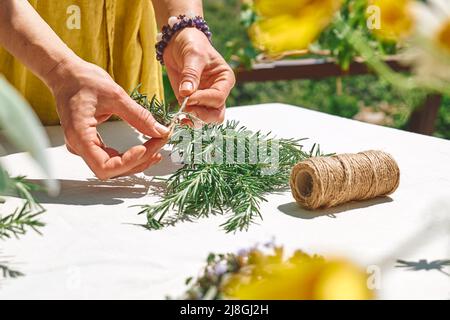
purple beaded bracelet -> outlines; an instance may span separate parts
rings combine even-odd
[[[206,22],[201,16],[195,16],[190,18],[185,15],[181,15],[177,17],[169,17],[169,24],[164,26],[162,29],[162,33],[158,34],[157,42],[155,46],[156,50],[156,59],[164,66],[164,61],[163,54],[165,49],[174,35],[185,28],[194,27],[204,33],[211,43],[212,35]]]

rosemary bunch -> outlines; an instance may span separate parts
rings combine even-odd
[[[321,154],[320,149],[315,144],[309,152],[304,151],[301,143],[302,139],[276,139],[267,134],[251,131],[233,120],[224,124],[204,125],[200,130],[185,126],[177,126],[169,143],[173,145],[172,154],[178,155],[184,165],[166,180],[167,188],[161,200],[155,204],[138,206],[142,209],[138,214],[146,214],[148,229],[159,229],[178,220],[191,220],[218,214],[228,215],[227,219],[221,226],[227,233],[247,230],[251,224],[262,218],[260,210],[261,203],[266,201],[266,194],[288,187],[290,172],[295,164],[307,158]],[[143,106],[152,112],[161,106],[155,99],[149,100],[145,97]],[[170,114],[165,107],[154,113],[161,117],[163,124],[170,118]],[[140,104],[143,100],[141,94],[134,93],[133,97]]]

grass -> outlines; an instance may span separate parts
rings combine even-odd
[[[278,102],[297,105],[349,118],[356,118],[373,122],[375,117],[380,124],[399,128],[403,128],[407,122],[411,110],[421,102],[421,98],[412,93],[404,94],[397,92],[389,85],[372,75],[346,77],[341,79],[331,78],[317,81],[307,80],[269,82],[261,83],[249,83],[237,85],[230,95],[228,105],[233,106],[258,104],[272,102]],[[204,0],[205,15],[214,35],[214,45],[225,57],[230,55],[228,43],[232,40],[242,42],[247,41],[244,28],[239,25],[240,0]],[[445,97],[437,120],[435,136],[450,139],[450,97]],[[338,82],[342,83],[342,90],[338,90]]]

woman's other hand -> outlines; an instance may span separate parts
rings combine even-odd
[[[225,114],[225,102],[229,94],[235,83],[235,79],[234,74],[230,67],[222,57],[213,47],[205,35],[200,31],[195,28],[185,28],[172,38],[164,52],[164,60],[172,87],[180,104],[185,97],[190,96],[186,110],[188,112],[208,123],[219,123],[223,122]]]
[[[150,112],[140,106],[117,84],[113,80],[107,72],[95,65],[86,62],[78,58],[73,59],[59,63],[48,75],[46,81],[55,96],[58,111],[68,150],[73,153],[82,157],[98,178],[105,179],[138,173],[161,160],[160,150],[166,142],[169,130],[154,119]],[[142,145],[132,147],[121,155],[117,150],[105,146],[98,135],[97,126],[110,118],[113,114],[118,116],[142,133],[153,138]]]

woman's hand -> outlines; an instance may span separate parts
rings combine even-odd
[[[210,43],[206,36],[200,31],[195,28],[185,28],[172,38],[168,46],[164,52],[164,60],[169,78],[173,89],[180,104],[184,97],[190,96],[186,110],[188,112],[208,123],[219,123],[223,122],[225,114],[225,102],[229,94],[235,83],[234,73],[226,62]]]
[[[58,64],[48,75],[46,81],[50,87],[56,99],[58,113],[60,118],[68,150],[73,153],[82,157],[99,179],[106,179],[126,175],[131,175],[143,171],[150,166],[160,161],[161,157],[159,151],[164,145],[169,132],[167,128],[158,123],[148,111],[140,106],[130,98],[126,92],[117,84],[113,80],[106,71],[95,65],[86,62],[78,58],[74,58],[69,61],[64,61]],[[142,133],[153,138],[141,146],[135,146],[122,154],[117,151],[104,145],[97,132],[96,126],[107,120],[113,114],[117,115]]]

